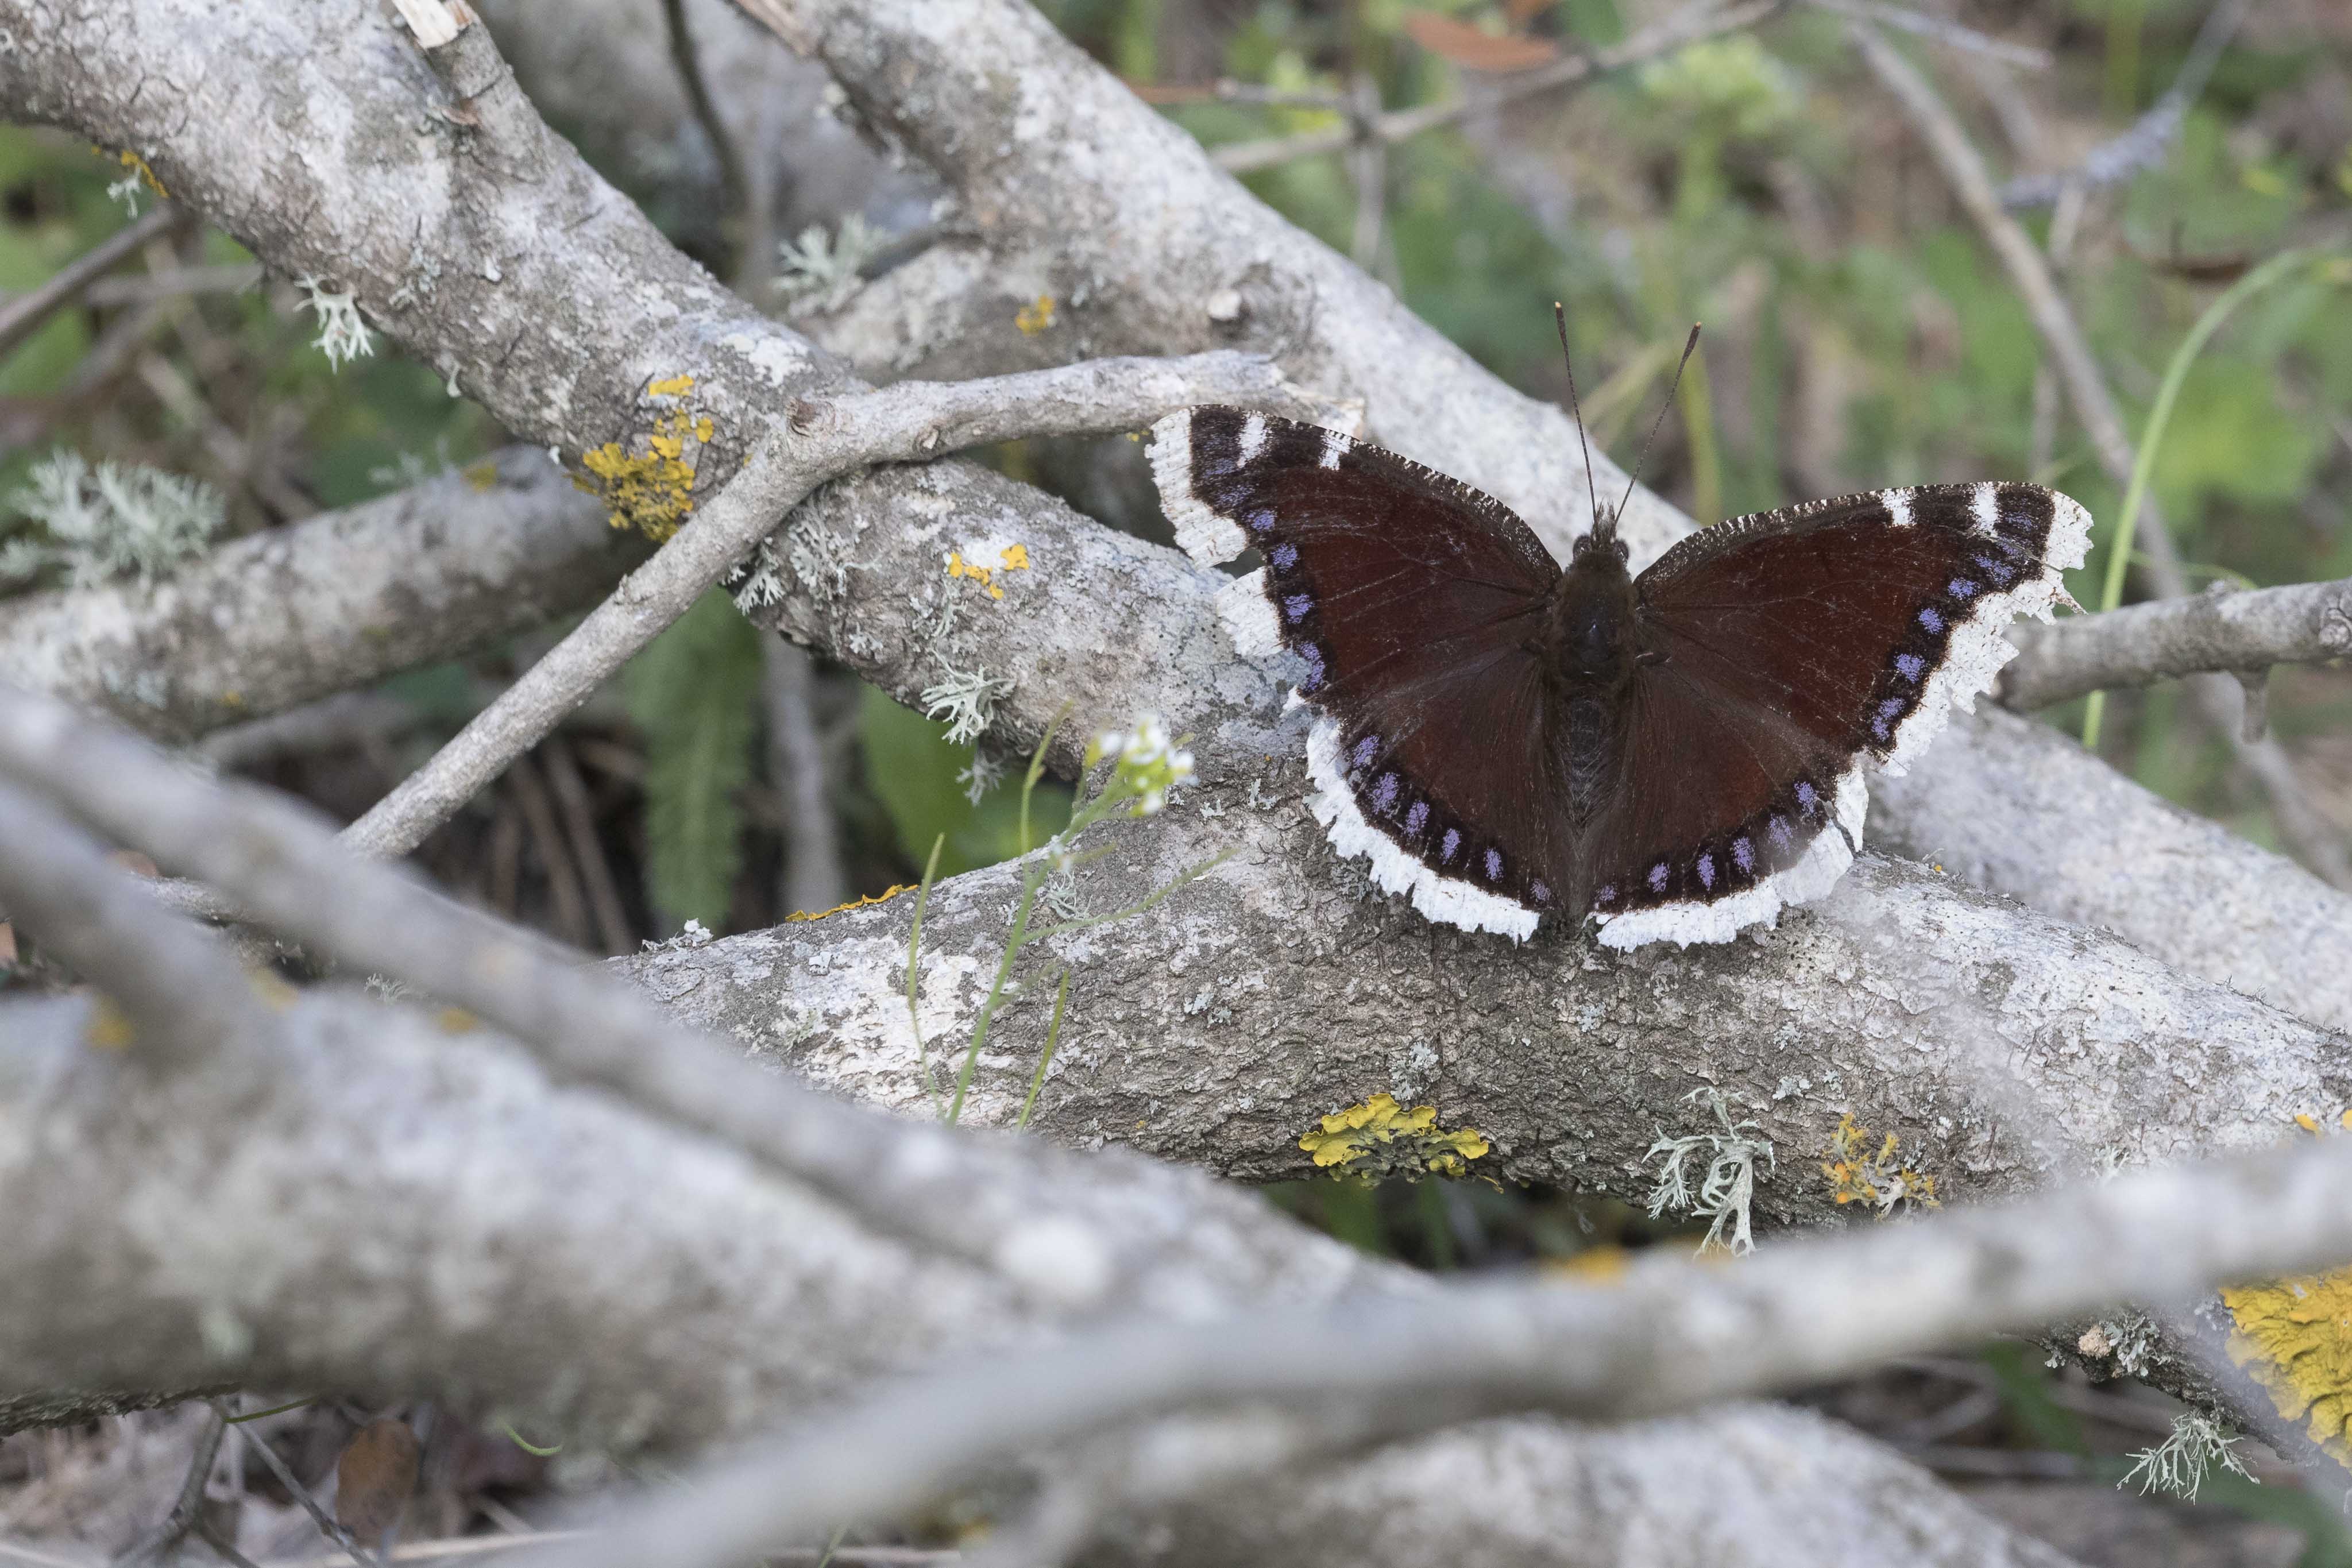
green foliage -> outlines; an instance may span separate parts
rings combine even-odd
[[[714,932],[724,931],[741,857],[740,816],[733,796],[751,778],[761,663],[758,636],[723,590],[713,589],[624,669],[628,708],[646,743],[646,872],[652,901],[667,929],[695,918]]]
[[[976,748],[947,742],[945,725],[912,712],[871,686],[863,691],[859,724],[868,786],[887,807],[904,859],[920,867],[941,835],[946,837],[938,874],[945,878],[1000,861],[1019,853],[1020,793],[1017,781],[1001,778],[983,793],[976,806],[969,796]],[[1066,786],[1050,783],[1038,786],[1033,807],[1039,837],[1059,831],[1069,816],[1070,793]]]

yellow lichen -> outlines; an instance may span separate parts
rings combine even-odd
[[[690,416],[683,406],[659,414],[646,439],[646,451],[634,456],[614,441],[583,453],[581,463],[593,479],[574,476],[577,487],[600,496],[612,509],[608,521],[615,528],[634,526],[658,542],[671,537],[695,508],[692,493],[700,446],[710,442],[716,426],[709,416]],[[691,392],[696,378],[684,374],[651,382],[646,390],[647,396],[681,397]]]
[[[93,1048],[110,1051],[121,1051],[128,1048],[135,1038],[135,1030],[129,1017],[109,998],[101,995],[96,998],[84,1034],[85,1042]]]
[[[110,150],[101,145],[93,144],[93,151],[113,159],[122,167],[135,172],[140,181],[159,198],[168,199],[169,194],[145,159],[135,152],[128,150]]]
[[[1048,329],[1054,324],[1056,302],[1052,294],[1041,293],[1033,302],[1020,310],[1015,319],[1015,326],[1026,336],[1034,336]]]
[[[2221,1297],[2235,1325],[2226,1342],[2228,1354],[2265,1389],[2283,1418],[2304,1424],[2313,1439],[2344,1460],[2352,1463],[2352,1269],[2324,1276],[2298,1278],[2221,1289]]]
[[[2304,1424],[2313,1439],[2346,1463],[2352,1464],[2352,1268],[2321,1276],[2306,1276],[2222,1289],[2219,1293],[2235,1325],[2226,1342],[2227,1353],[2265,1389],[2282,1417]],[[2320,1118],[2299,1112],[2293,1121],[2314,1136],[2326,1136]],[[2339,1129],[2352,1131],[2352,1108],[2333,1118]]]
[[[1437,1126],[1435,1108],[1425,1105],[1405,1110],[1386,1091],[1320,1120],[1319,1129],[1303,1135],[1298,1147],[1310,1153],[1317,1167],[1367,1179],[1388,1175],[1433,1173],[1458,1177],[1467,1173],[1467,1162],[1487,1154],[1492,1145],[1473,1128],[1447,1131]]]
[[[1031,565],[1024,544],[1015,543],[999,545],[994,542],[983,542],[972,547],[972,558],[968,561],[962,552],[950,552],[947,558],[948,575],[951,578],[968,578],[977,581],[993,599],[1001,600],[1004,597],[1003,589],[993,582],[995,574],[1029,570]]]
[[[469,487],[478,492],[487,492],[498,483],[499,470],[496,461],[486,459],[463,469],[461,477]]]
[[[1831,1183],[1833,1200],[1841,1205],[1856,1201],[1871,1204],[1883,1216],[1903,1203],[1923,1207],[1939,1206],[1934,1177],[1899,1163],[1895,1157],[1899,1139],[1888,1133],[1874,1152],[1867,1152],[1873,1135],[1849,1114],[1843,1115],[1833,1135],[1830,1159],[1820,1167]]]
[[[435,1016],[436,1024],[446,1034],[467,1034],[481,1028],[480,1021],[470,1012],[463,1008],[450,1006],[440,1009]]]
[[[799,911],[789,913],[784,917],[787,923],[817,921],[843,911],[881,904],[905,892],[914,890],[914,885],[895,885],[879,894],[855,899],[821,911]]]
[[[1585,1248],[1567,1257],[1546,1259],[1540,1266],[1543,1272],[1579,1284],[1612,1283],[1624,1275],[1631,1261],[1631,1252],[1620,1246],[1605,1243]]]

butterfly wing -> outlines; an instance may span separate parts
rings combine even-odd
[[[1877,491],[1728,521],[1685,539],[1636,579],[1642,638],[1656,662],[1643,665],[1627,706],[1614,809],[1586,840],[1596,859],[1604,944],[1727,940],[1739,929],[1826,891],[1851,861],[1866,808],[1865,762],[1899,771],[1940,731],[1951,703],[1969,708],[2013,652],[2000,632],[2018,613],[2047,619],[2062,594],[2061,570],[2081,564],[2087,549],[2089,515],[2071,499],[2034,485],[1990,482]]]
[[[1254,546],[1266,563],[1221,594],[1219,609],[1244,656],[1290,650],[1305,667],[1293,696],[1318,710],[1307,744],[1316,812],[1343,856],[1370,856],[1374,879],[1436,921],[1525,938],[1561,886],[1570,846],[1552,805],[1559,796],[1541,670],[1528,646],[1559,569],[1523,521],[1496,500],[1431,469],[1332,430],[1238,409],[1205,405],[1171,415],[1154,426],[1151,459],[1163,503],[1186,550],[1205,562],[1225,561]]]

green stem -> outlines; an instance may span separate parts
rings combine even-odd
[[[1163,887],[1133,904],[1108,913],[1065,921],[1038,931],[1033,940],[1044,940],[1104,924],[1126,920],[1147,911],[1186,885],[1203,877],[1237,853],[1236,849],[1228,849],[1183,873]]]
[[[1075,699],[1065,702],[1046,725],[1030,761],[1022,789],[1019,814],[1019,853],[1025,856],[1032,847],[1031,832],[1031,808],[1034,791],[1043,773],[1046,753],[1055,730],[1071,710]]]
[[[918,1058],[919,1076],[934,1104],[935,1113],[942,1114],[940,1091],[930,1071],[918,1009],[918,968],[921,926],[929,892],[934,879],[946,836],[942,832],[936,837],[920,884],[909,937],[906,992],[907,1005]]]
[[[1056,1047],[1059,1030],[1062,1025],[1069,985],[1070,971],[1066,967],[1060,978],[1054,1010],[1043,1051],[1031,1085],[1016,1122],[1016,1131],[1025,1131]]]
[[[2308,249],[2295,248],[2282,252],[2243,276],[2208,306],[2171,357],[2142,433],[2125,496],[2113,531],[2098,609],[2105,612],[2118,607],[2136,524],[2151,479],[2157,454],[2185,376],[2200,350],[2241,303],[2310,258]],[[2085,748],[2096,749],[2104,710],[2104,690],[2089,696],[2082,738]]]
[[[1017,956],[1028,940],[1027,928],[1038,889],[1044,880],[1040,868],[1034,867],[1024,872],[1023,889],[1006,945],[988,994],[974,1021],[971,1041],[957,1079],[953,1097],[944,1118],[947,1125],[956,1126],[993,1013],[999,1004]]]

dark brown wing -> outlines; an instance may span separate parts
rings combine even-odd
[[[1154,428],[1153,469],[1181,542],[1199,558],[1222,561],[1255,546],[1266,564],[1223,595],[1221,607],[1241,652],[1259,656],[1286,647],[1302,661],[1296,694],[1319,711],[1309,739],[1309,765],[1320,790],[1315,807],[1343,855],[1370,855],[1381,886],[1411,893],[1430,918],[1524,936],[1554,897],[1567,847],[1559,816],[1541,674],[1528,645],[1559,569],[1521,520],[1489,497],[1405,458],[1314,426],[1212,405],[1173,415]]]
[[[1950,703],[1971,704],[2011,652],[2000,631],[2021,612],[2047,617],[2062,591],[2060,569],[2080,564],[2088,544],[2088,516],[2074,501],[2038,486],[1993,482],[1875,491],[1729,521],[1686,538],[1636,579],[1640,638],[1654,661],[1642,666],[1626,709],[1615,808],[1588,834],[1605,943],[1721,939],[1785,905],[1820,896],[1841,875],[1861,837],[1865,761],[1899,770],[1939,731]]]

